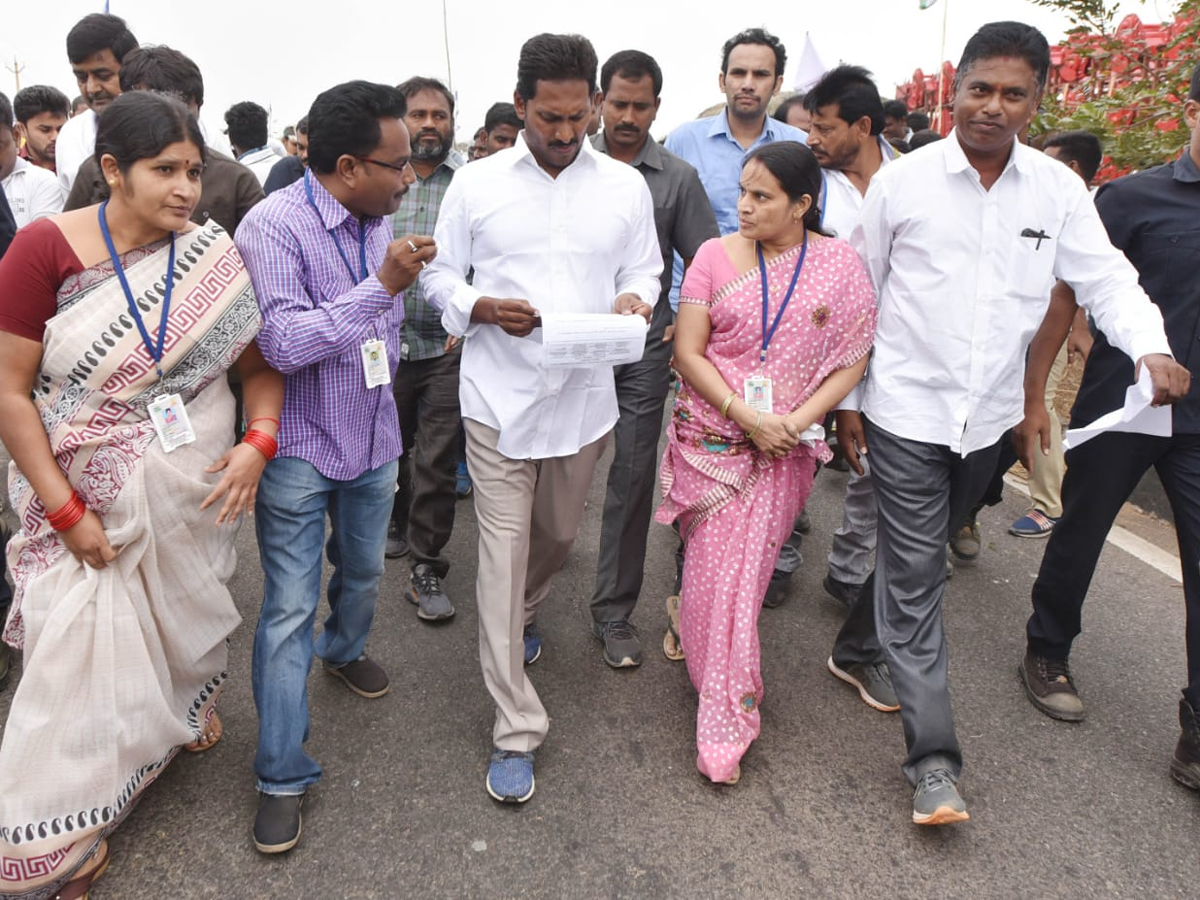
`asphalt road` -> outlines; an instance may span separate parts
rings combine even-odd
[[[640,670],[610,671],[588,629],[605,461],[593,489],[583,531],[540,616],[546,650],[530,672],[554,720],[537,762],[537,794],[523,807],[500,806],[483,791],[493,711],[478,669],[474,604],[475,530],[471,501],[459,502],[448,588],[459,614],[446,626],[426,626],[404,599],[406,561],[390,561],[369,650],[392,674],[391,694],[375,702],[359,699],[317,669],[311,677],[312,735],[309,747],[327,773],[306,801],[303,842],[289,855],[269,858],[254,852],[249,836],[257,800],[251,768],[257,724],[249,687],[250,645],[262,584],[252,529],[242,529],[240,568],[231,587],[246,620],[232,639],[229,686],[221,710],[226,736],[213,751],[177,758],[112,840],[113,864],[92,893],[94,900],[156,898],[623,898],[630,897],[1195,898],[1200,891],[1200,797],[1173,782],[1166,767],[1175,739],[1178,690],[1184,679],[1182,589],[1166,577],[1111,545],[1101,560],[1072,664],[1090,713],[1080,726],[1053,722],[1027,704],[1017,678],[1029,592],[1044,545],[1003,533],[1024,506],[1016,495],[983,516],[985,551],[978,567],[958,571],[947,592],[946,611],[956,715],[967,762],[961,787],[973,819],[960,826],[924,830],[910,824],[910,792],[898,769],[904,752],[899,717],[872,711],[824,668],[842,611],[820,588],[831,531],[839,524],[844,474],[822,473],[809,503],[814,526],[786,605],[761,614],[764,673],[763,735],[744,760],[742,781],[734,787],[712,787],[694,769],[695,697],[683,667],[660,654],[664,601],[673,580],[673,538],[667,528],[654,525],[643,600],[636,614],[647,658]],[[6,716],[12,687],[0,696],[0,721]]]

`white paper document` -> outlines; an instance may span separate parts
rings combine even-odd
[[[543,365],[547,367],[577,367],[621,365],[639,361],[643,355],[648,325],[641,315],[601,314],[548,314],[542,316]]]
[[[1067,430],[1063,441],[1064,451],[1076,447],[1096,436],[1109,431],[1134,433],[1165,437],[1172,435],[1172,406],[1152,407],[1153,387],[1149,370],[1143,367],[1139,380],[1127,390],[1123,408],[1104,415],[1085,427]]]

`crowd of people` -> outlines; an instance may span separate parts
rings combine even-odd
[[[178,49],[140,45],[121,18],[96,13],[70,29],[66,53],[88,108],[74,115],[60,91],[37,85],[0,101],[0,422],[16,529],[7,547],[0,687],[18,650],[22,669],[0,745],[0,898],[83,897],[108,865],[108,837],[178,750],[205,752],[220,740],[227,639],[240,622],[229,590],[237,523],[252,511],[264,584],[249,673],[258,719],[254,845],[266,855],[288,851],[300,841],[303,799],[323,770],[305,749],[310,727],[307,680],[313,663],[365,700],[386,695],[390,676],[366,651],[386,558],[409,558],[409,597],[421,622],[446,623],[463,600],[444,591],[457,497],[472,496],[479,530],[475,594],[482,675],[496,707],[485,788],[497,802],[526,803],[550,721],[528,672],[544,651],[536,616],[579,531],[597,464],[612,443],[590,615],[604,661],[617,670],[640,665],[644,648],[631,618],[640,597],[652,518],[679,534],[677,589],[666,601],[664,653],[685,663],[696,694],[696,769],[713,784],[734,784],[762,722],[758,612],[799,562],[807,496],[834,443],[851,474],[823,585],[847,610],[827,666],[874,710],[901,713],[914,823],[933,826],[966,820],[941,608],[946,578],[979,555],[978,509],[998,500],[998,478],[1019,457],[1039,485],[1013,534],[1048,538],[1019,671],[1032,704],[1057,720],[1085,715],[1067,661],[1105,533],[1143,473],[1156,466],[1172,503],[1183,561],[1189,667],[1171,773],[1200,790],[1200,398],[1192,388],[1200,297],[1189,272],[1200,200],[1200,66],[1181,105],[1191,142],[1175,161],[1088,191],[1102,152],[1097,138],[1074,132],[1027,145],[1050,65],[1045,36],[1021,22],[988,23],[966,43],[953,87],[953,130],[943,139],[923,114],[882,98],[868,69],[843,63],[770,115],[787,62],[784,45],[764,29],[741,31],[721,47],[722,110],[652,138],[665,76],[649,53],[623,50],[602,64],[584,36],[537,34],[521,47],[512,102],[495,102],[464,156],[455,149],[455,95],[438,79],[414,75],[395,87],[355,80],[326,89],[274,150],[263,106],[244,100],[224,113],[233,157],[210,148],[197,117],[205,95],[200,69]],[[1175,404],[1170,437],[1106,432],[1062,457],[1052,398],[1068,357],[1087,359],[1072,423],[1087,423],[1118,407],[1137,377],[1149,379],[1156,405]],[[644,319],[641,358],[620,364],[550,365],[543,337],[556,318]],[[674,380],[665,454],[658,448]]]

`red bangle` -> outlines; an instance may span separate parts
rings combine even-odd
[[[64,532],[75,526],[84,516],[88,509],[76,491],[72,490],[71,497],[58,509],[52,512],[48,512],[47,517],[50,525],[58,532]]]
[[[277,432],[281,426],[280,420],[277,418],[266,416],[260,416],[249,420],[247,424],[247,430],[252,429],[255,423],[259,421],[266,421],[273,422],[276,426]]]
[[[272,437],[265,432],[255,429],[247,430],[241,442],[253,447],[263,454],[267,460],[273,459],[277,451],[278,445],[276,439]]]

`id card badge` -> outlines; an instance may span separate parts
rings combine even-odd
[[[148,405],[151,420],[164,452],[170,452],[179,447],[196,441],[196,435],[192,427],[181,397],[177,394],[163,395]]]
[[[390,375],[385,344],[381,339],[366,340],[361,346],[361,353],[366,386],[370,388],[390,384]]]
[[[746,405],[758,412],[770,414],[773,410],[773,390],[771,378],[764,376],[758,375],[747,377],[744,382],[744,394],[743,398]]]

